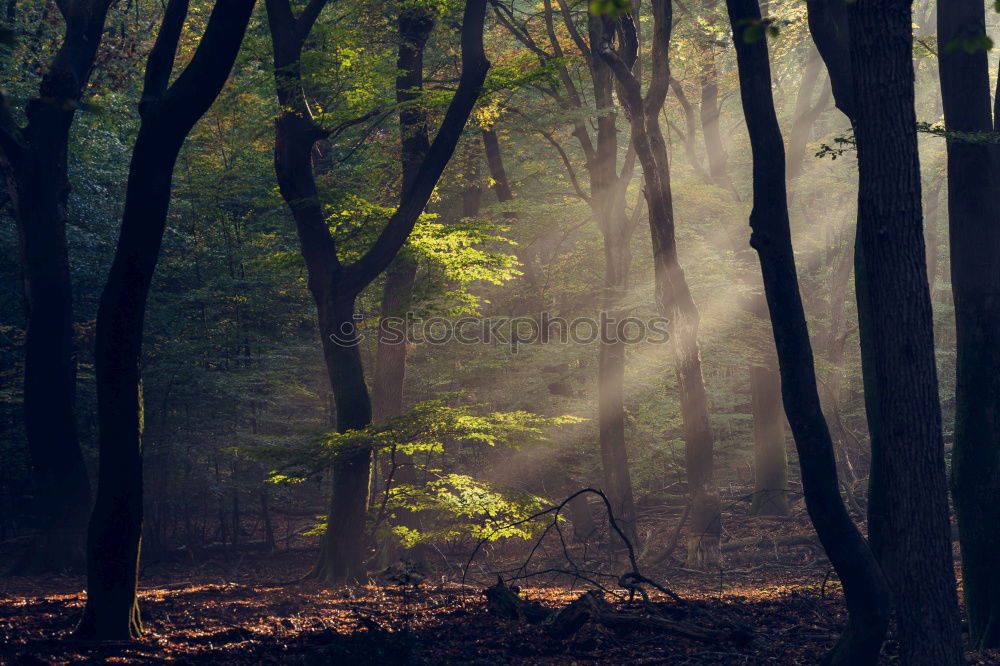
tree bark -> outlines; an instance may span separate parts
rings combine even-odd
[[[948,202],[952,289],[956,317],[957,365],[955,439],[952,461],[952,489],[959,526],[964,590],[971,643],[978,648],[1000,648],[1000,571],[996,565],[1000,552],[1000,491],[1000,147],[992,143],[969,142],[956,137],[947,141]],[[968,0],[937,4],[939,70],[946,128],[955,132],[990,132],[1000,128],[1000,117],[993,117],[987,53],[984,48],[971,52],[950,46],[960,40],[974,39],[986,34],[984,5]],[[928,247],[928,266],[937,253]]]
[[[87,603],[76,635],[87,639],[126,640],[142,634],[136,594],[142,518],[143,487],[142,468],[143,402],[140,374],[143,326],[147,296],[159,254],[168,211],[174,163],[188,133],[211,106],[227,79],[235,61],[254,4],[252,0],[218,0],[193,58],[172,84],[168,86],[177,45],[187,14],[187,0],[170,0],[159,33],[148,58],[140,110],[141,122],[130,165],[120,237],[98,312],[95,357],[97,381],[100,460],[97,496],[89,527],[87,551]]]
[[[858,226],[864,276],[862,283],[870,321],[871,364],[878,390],[868,401],[877,419],[880,443],[873,451],[873,465],[882,470],[877,482],[883,491],[881,561],[894,594],[903,660],[909,664],[964,664],[951,550],[947,490],[930,299],[927,280],[922,222],[919,162],[917,149],[910,3],[906,0],[860,0],[848,6],[851,68],[854,83],[859,177]]]
[[[84,561],[84,532],[90,500],[90,483],[78,439],[75,414],[76,372],[71,284],[66,236],[67,202],[70,188],[67,171],[69,131],[96,58],[110,4],[109,0],[77,0],[59,5],[65,24],[64,36],[40,84],[38,97],[28,101],[24,110],[28,123],[20,128],[9,114],[6,98],[0,105],[0,160],[18,228],[27,318],[24,378],[24,421],[34,484],[35,512],[38,532],[16,569],[35,572],[82,568]],[[15,4],[8,4],[8,16],[13,17]]]

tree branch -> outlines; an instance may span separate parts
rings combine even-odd
[[[442,173],[453,153],[467,121],[480,95],[490,63],[486,57],[483,42],[483,34],[486,6],[486,0],[466,0],[461,36],[462,70],[458,89],[451,101],[437,133],[410,188],[403,192],[402,202],[372,247],[357,261],[344,269],[344,285],[349,292],[358,293],[384,270],[402,247],[427,203]]]
[[[154,105],[162,101],[167,91],[170,78],[173,69],[178,43],[188,11],[189,4],[188,0],[169,0],[154,44],[148,56],[141,100],[139,106],[140,115],[144,113]]]

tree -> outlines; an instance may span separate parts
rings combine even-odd
[[[65,23],[64,37],[39,86],[38,97],[28,101],[23,112],[28,122],[21,128],[13,118],[4,98],[0,103],[0,161],[17,221],[22,262],[24,296],[27,312],[24,385],[24,421],[34,479],[39,537],[23,562],[31,570],[56,570],[81,567],[83,560],[83,536],[90,499],[90,484],[77,433],[75,403],[77,375],[74,342],[72,294],[66,233],[69,186],[67,167],[69,132],[89,79],[104,30],[110,0],[72,0],[57,5]]]
[[[699,80],[701,93],[700,97],[699,112],[711,180],[718,187],[733,191],[733,185],[728,172],[728,158],[721,132],[721,104],[719,100],[718,72],[715,51],[718,40],[715,15],[717,10],[718,0],[702,0],[704,32],[700,35],[699,45],[700,73]]]
[[[160,30],[147,60],[140,110],[141,124],[132,153],[119,241],[99,306],[95,350],[97,380],[100,460],[97,495],[89,526],[87,549],[87,604],[76,632],[79,637],[102,640],[129,640],[143,633],[137,602],[137,581],[143,513],[142,441],[144,428],[144,408],[140,373],[144,319],[150,284],[157,264],[168,213],[174,166],[187,135],[215,100],[229,76],[240,47],[254,4],[253,0],[217,0],[199,44],[186,67],[170,82],[178,45],[188,13],[188,0],[170,0],[164,11]]]
[[[698,338],[699,314],[678,259],[668,157],[659,124],[659,116],[667,95],[670,77],[667,57],[672,18],[670,2],[655,0],[652,5],[654,24],[651,82],[644,97],[639,79],[631,70],[640,50],[635,18],[625,13],[619,21],[621,28],[620,53],[614,50],[611,42],[616,23],[607,16],[603,16],[604,31],[598,54],[607,62],[619,85],[619,96],[630,122],[632,144],[642,166],[653,253],[657,304],[663,315],[669,319],[675,370],[679,387],[685,446],[686,473],[692,506],[687,558],[687,566],[706,569],[717,565],[720,557],[721,512],[714,486],[713,452],[714,440],[709,421],[707,396],[702,371]]]
[[[779,364],[783,402],[797,447],[807,509],[825,551],[843,583],[849,615],[844,633],[823,662],[829,664],[876,664],[888,622],[888,588],[874,556],[857,527],[853,524],[840,496],[832,438],[820,404],[811,345],[799,289],[788,214],[783,141],[774,108],[766,34],[757,0],[727,0],[738,64],[741,98],[752,150],[753,168],[753,207],[750,218],[751,244],[758,253]]]
[[[851,68],[855,95],[855,128],[859,171],[858,230],[864,273],[862,284],[870,321],[871,364],[877,391],[866,399],[874,411],[881,440],[878,457],[882,466],[883,536],[879,557],[894,594],[903,660],[910,664],[964,664],[950,542],[947,490],[930,301],[926,269],[914,103],[911,7],[906,0],[883,2],[861,0],[848,6]]]
[[[755,365],[750,368],[750,374],[754,445],[754,490],[750,511],[752,515],[788,515],[787,486],[787,456],[785,444],[785,432],[781,401],[779,370],[773,360],[765,359],[765,365]]]
[[[398,24],[399,42],[397,64],[399,72],[396,82],[396,100],[399,107],[399,118],[401,178],[400,192],[405,193],[415,179],[430,146],[428,119],[423,99],[424,53],[426,43],[435,25],[435,17],[431,11],[421,6],[401,8]],[[401,415],[408,345],[380,340],[376,354],[373,396],[373,416],[378,423]],[[404,317],[410,305],[418,263],[403,249],[387,270],[381,305],[381,317]]]
[[[1000,130],[1000,110],[992,110],[987,49],[982,43],[986,36],[984,3],[961,0],[938,4],[938,61],[946,130],[954,134],[947,142],[948,201],[952,282],[957,340],[957,367],[955,437],[952,462],[952,488],[960,535],[964,592],[972,644],[980,648],[1000,648],[1000,576],[995,563],[1000,547],[1000,505],[995,501],[1000,492],[1000,148],[994,143],[965,139],[958,133],[988,133]],[[930,250],[927,265],[933,265]]]
[[[327,372],[336,407],[338,432],[362,429],[372,422],[372,409],[356,335],[354,313],[356,297],[395,259],[427,203],[456,146],[482,88],[489,65],[483,49],[484,0],[467,0],[461,31],[462,71],[459,84],[438,130],[407,188],[401,191],[401,202],[374,244],[355,263],[343,264],[328,228],[313,174],[312,155],[314,143],[331,135],[314,121],[302,91],[301,60],[303,45],[326,0],[312,0],[296,18],[288,0],[268,0],[267,5],[274,55],[276,91],[283,111],[276,121],[275,167],[279,188],[293,215],[309,277],[308,283],[316,306]],[[327,531],[322,541],[320,557],[312,575],[326,582],[337,582],[363,575],[366,518],[371,472],[372,450],[364,448],[347,453],[334,462],[333,487]],[[421,17],[405,14],[400,16],[400,29],[406,34],[408,25],[413,31],[400,44],[400,62],[408,67],[419,67],[422,61],[416,53],[407,58],[405,51],[412,51],[414,38],[424,29]],[[404,73],[399,81],[409,81]]]
[[[637,202],[630,217],[626,207],[626,193],[634,172],[635,152],[630,145],[619,169],[618,158],[617,116],[613,93],[614,79],[610,69],[597,53],[609,29],[599,17],[587,13],[586,39],[577,24],[566,0],[556,0],[565,28],[586,64],[592,87],[593,111],[597,116],[593,135],[581,113],[585,109],[584,98],[566,64],[566,56],[555,27],[555,8],[550,0],[544,0],[545,31],[551,52],[539,47],[526,24],[518,26],[514,15],[501,4],[494,5],[496,18],[546,66],[554,68],[562,88],[541,88],[561,109],[572,114],[573,134],[584,157],[584,167],[589,177],[589,194],[580,186],[574,169],[564,149],[551,133],[541,130],[542,137],[557,150],[578,196],[588,204],[602,236],[604,257],[604,283],[602,287],[601,308],[613,319],[624,317],[620,304],[630,290],[631,242],[639,217],[640,207]],[[598,433],[604,490],[612,503],[616,517],[633,543],[637,541],[635,506],[625,436],[624,386],[625,368],[625,344],[602,335],[598,363]]]

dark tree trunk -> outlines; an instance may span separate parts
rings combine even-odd
[[[780,377],[778,369],[773,361],[768,365],[751,367],[750,374],[754,445],[754,460],[755,482],[750,513],[754,515],[784,516],[788,514],[787,489],[787,458],[780,386]]]
[[[856,234],[854,263],[855,279],[855,297],[857,305],[864,400],[871,452],[868,485],[868,537],[873,551],[884,569],[892,566],[883,559],[888,505],[886,494],[884,461],[886,454],[877,404],[879,392],[878,380],[875,370],[874,325],[868,287],[868,275],[863,258],[865,240],[860,231]],[[808,0],[808,21],[811,34],[828,69],[835,105],[849,120],[857,134],[857,94],[851,58],[852,49],[847,2],[843,0]]]
[[[66,24],[63,39],[40,84],[38,97],[28,101],[24,111],[28,124],[18,128],[4,102],[0,107],[0,167],[5,177],[18,228],[27,318],[24,379],[24,420],[34,485],[37,534],[16,569],[35,572],[82,568],[84,561],[83,537],[90,500],[90,485],[78,438],[75,418],[76,360],[73,326],[72,295],[66,234],[68,192],[67,153],[70,127],[92,69],[110,4],[109,0],[76,0],[59,6]],[[11,21],[17,6],[12,2],[7,7]]]
[[[332,491],[326,531],[321,541],[320,555],[311,575],[325,583],[364,579],[366,555],[365,529],[371,484],[372,450],[367,449],[345,454],[336,460],[333,470]],[[372,421],[372,410],[357,338],[354,329],[354,295],[342,296],[333,288],[335,280],[318,281],[314,288],[310,271],[310,285],[317,308],[325,362],[336,406],[338,432],[366,428]]]
[[[315,142],[331,134],[315,124],[303,97],[300,63],[304,42],[327,0],[312,0],[296,18],[288,0],[267,0],[267,9],[274,53],[276,90],[283,112],[276,121],[275,168],[279,188],[293,215],[308,274],[308,283],[316,306],[325,362],[337,412],[337,431],[366,428],[372,422],[372,407],[365,379],[355,326],[354,306],[357,295],[391,264],[403,246],[452,155],[482,87],[489,64],[482,46],[485,0],[467,0],[461,33],[462,71],[458,87],[432,143],[423,146],[419,132],[402,134],[404,162],[404,181],[399,206],[374,244],[354,264],[341,265],[334,240],[326,225],[313,174],[312,151]],[[334,464],[333,486],[327,531],[322,539],[320,557],[311,575],[328,584],[363,578],[366,558],[366,519],[371,484],[372,450],[366,449],[341,456]],[[422,48],[430,29],[427,15],[413,8],[404,10],[399,19],[400,37],[399,56],[402,72],[397,83],[408,88],[411,81],[422,81]],[[418,105],[410,103],[401,110],[401,125],[413,128],[424,122]]]
[[[952,487],[960,534],[964,593],[972,645],[981,648],[1000,648],[1000,501],[1000,369],[1000,148],[995,144],[950,139],[947,143],[948,169],[948,200],[952,289],[956,317],[957,363],[955,438],[952,462]],[[986,34],[984,5],[968,0],[938,4],[939,68],[946,129],[957,132],[989,132],[1000,126],[1000,119],[992,116],[987,50],[969,51],[949,46],[964,39],[971,40]],[[928,247],[928,266],[937,253]]]
[[[612,24],[606,19],[605,39],[600,45],[599,55],[607,62],[619,84],[619,96],[629,118],[632,142],[643,171],[653,251],[657,302],[662,313],[669,319],[677,380],[679,388],[686,453],[687,477],[692,504],[687,560],[688,567],[708,569],[718,565],[720,554],[721,513],[713,478],[713,436],[708,419],[708,402],[702,373],[698,337],[699,315],[678,259],[667,152],[659,125],[659,117],[669,86],[669,65],[667,59],[672,14],[670,4],[665,0],[654,0],[653,5],[654,22],[652,76],[648,91],[644,98],[639,79],[633,74],[629,61],[639,48],[634,18],[626,14],[620,22],[622,38],[621,56],[611,48]]]
[[[402,11],[398,23],[399,44],[397,66],[400,72],[396,81],[396,99],[400,106],[399,119],[401,154],[401,196],[410,188],[429,149],[429,131],[426,111],[423,106],[423,59],[424,49],[435,23],[432,12],[419,8],[409,8]],[[377,350],[373,385],[374,403],[374,418],[378,423],[402,414],[403,394],[408,347],[405,340],[400,344],[379,339]],[[416,261],[404,250],[395,259],[387,271],[382,298],[381,317],[404,317],[409,308],[417,269]],[[399,470],[405,473],[409,466]]]
[[[870,360],[878,391],[867,400],[877,419],[880,444],[873,452],[873,466],[880,469],[882,536],[878,552],[895,597],[902,658],[907,664],[964,664],[951,550],[947,490],[930,299],[926,271],[921,211],[921,190],[916,135],[910,2],[861,0],[849,6],[850,53],[855,95],[859,182],[858,224],[863,280],[870,326]]]
[[[498,201],[502,203],[513,200],[513,192],[508,179],[502,156],[496,131],[492,128],[482,130],[482,140],[488,169],[493,182],[493,190]]]
[[[783,142],[774,109],[766,38],[746,41],[744,31],[762,16],[756,0],[727,0],[739,71],[741,97],[753,155],[753,207],[750,218],[752,247],[758,252],[778,358],[784,407],[797,447],[807,509],[821,542],[844,587],[849,616],[847,626],[835,647],[824,657],[824,664],[861,665],[876,664],[888,622],[888,589],[877,562],[861,534],[851,520],[839,492],[833,443],[820,404],[811,345],[797,279],[787,206]]]
[[[140,113],[142,119],[131,160],[120,237],[98,312],[95,357],[97,381],[100,460],[97,497],[88,532],[87,561],[87,604],[76,634],[87,639],[126,640],[142,634],[136,594],[142,518],[143,487],[142,466],[143,402],[140,375],[143,326],[147,295],[159,255],[168,210],[174,163],[187,135],[212,104],[228,78],[240,46],[254,4],[252,0],[218,0],[193,58],[173,83],[168,86],[177,45],[187,14],[187,0],[171,0],[166,9],[159,34],[148,59]]]
[[[494,128],[482,129],[482,142],[488,171],[493,183],[492,188],[498,202],[503,203],[513,201],[514,196],[505,167],[497,133]],[[541,273],[535,253],[532,248],[519,245],[515,249],[519,261],[529,290],[536,290],[541,281]],[[504,218],[512,222],[518,220],[518,213],[511,211],[504,211]],[[529,303],[533,294],[528,296]]]

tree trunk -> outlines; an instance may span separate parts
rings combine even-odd
[[[957,365],[955,439],[952,461],[952,490],[959,525],[964,591],[971,643],[978,648],[1000,648],[1000,569],[996,566],[1000,552],[1000,487],[1000,146],[985,142],[968,142],[958,138],[947,141],[948,197],[952,289],[956,319]],[[962,48],[950,48],[955,41],[976,39],[986,34],[984,6],[967,0],[938,4],[939,67],[946,129],[957,132],[989,132],[1000,128],[1000,116],[992,117],[987,51],[980,48],[971,53]],[[928,247],[928,262],[937,255]]]
[[[669,319],[676,374],[679,389],[686,454],[687,478],[692,504],[687,560],[688,567],[707,569],[717,566],[720,559],[719,537],[721,529],[721,515],[719,501],[714,488],[713,451],[714,439],[708,416],[708,403],[702,371],[698,337],[699,315],[678,259],[667,153],[659,125],[659,117],[669,86],[669,66],[667,59],[672,9],[666,0],[656,0],[653,4],[654,22],[652,77],[648,92],[644,99],[638,78],[632,74],[630,65],[610,47],[611,23],[606,19],[605,37],[598,52],[608,63],[619,84],[619,95],[630,121],[632,143],[642,167],[653,249],[657,304],[663,315]],[[623,40],[621,48],[626,55],[638,51],[636,26],[631,16],[625,16],[620,23]]]
[[[35,514],[38,532],[15,569],[35,572],[82,568],[84,561],[83,538],[90,498],[90,485],[77,434],[75,413],[76,361],[73,326],[72,293],[66,235],[68,193],[67,154],[70,128],[93,66],[110,4],[109,0],[77,0],[59,6],[66,24],[63,39],[40,84],[38,97],[27,102],[24,112],[28,124],[18,128],[7,108],[7,99],[0,110],[0,169],[4,173],[18,228],[27,318],[24,378],[24,421],[34,484]],[[8,17],[14,17],[15,3],[8,3]]]
[[[787,458],[780,386],[779,369],[772,363],[766,366],[753,366],[750,370],[751,395],[753,422],[755,486],[751,507],[751,515],[788,516],[787,487]]]
[[[897,610],[902,659],[909,664],[964,664],[951,550],[947,490],[930,299],[927,279],[921,213],[921,192],[915,116],[910,2],[861,0],[848,6],[851,68],[855,91],[859,183],[858,226],[870,329],[871,358],[877,391],[869,400],[877,419],[880,444],[873,452],[873,465],[881,470],[877,483],[882,487],[883,529],[879,555],[892,589]]]
[[[140,369],[146,299],[158,258],[168,210],[174,164],[186,136],[216,98],[231,71],[253,8],[253,0],[218,0],[193,58],[168,88],[176,47],[187,13],[186,0],[170,0],[160,30],[148,60],[140,112],[142,119],[130,166],[120,237],[98,312],[95,357],[97,381],[100,461],[97,498],[89,527],[87,553],[87,604],[76,635],[87,639],[126,640],[142,634],[137,601],[137,580],[142,520],[143,487],[142,466],[143,402]]]
[[[288,0],[266,0],[274,53],[276,90],[283,112],[276,121],[275,168],[280,192],[292,212],[308,274],[308,284],[316,305],[325,361],[336,408],[338,432],[364,428],[372,422],[372,409],[359,348],[354,315],[355,299],[397,257],[429,199],[456,146],[484,82],[489,65],[483,49],[484,0],[467,0],[461,31],[462,70],[458,86],[432,143],[424,149],[419,132],[402,134],[404,163],[404,181],[399,206],[375,242],[356,262],[344,266],[338,258],[336,244],[327,227],[313,174],[312,153],[315,142],[331,134],[315,124],[304,98],[300,69],[303,44],[327,0],[311,0],[296,18]],[[327,584],[354,580],[365,575],[366,521],[371,482],[371,449],[343,453],[334,463],[333,489],[326,533],[322,539],[320,557],[311,574]],[[404,9],[399,17],[401,73],[397,80],[397,97],[409,102],[409,82],[422,80],[422,34],[429,34],[428,16],[422,9]],[[413,128],[423,121],[418,105],[412,103],[401,109],[401,125]]]
[[[602,291],[602,310],[610,317],[621,317],[618,304],[628,291],[631,260],[630,244],[632,229],[624,210],[624,171],[620,177],[617,172],[617,138],[616,115],[613,111],[597,117],[596,153],[588,168],[591,191],[591,206],[602,234],[605,260],[605,279]],[[621,342],[604,336],[602,331],[599,354],[598,375],[598,423],[604,490],[612,504],[616,519],[633,545],[637,545],[636,517],[625,436],[624,398],[625,348]],[[590,64],[594,87],[595,105],[598,109],[613,109],[613,78],[610,68],[599,58],[592,58]],[[608,28],[598,18],[591,16],[588,21],[591,50],[598,48]]]
[[[718,75],[715,54],[715,42],[717,37],[714,31],[715,15],[718,0],[702,0],[703,17],[707,30],[701,37],[702,43],[700,47],[700,84],[701,88],[700,109],[700,117],[710,175],[716,186],[732,190],[733,186],[728,173],[728,155],[722,138],[720,121],[721,110],[718,98]]]
[[[334,463],[332,492],[326,530],[321,541],[319,560],[310,574],[326,584],[349,580],[363,580],[365,575],[366,547],[365,532],[371,481],[372,450],[366,448],[359,451],[343,453]],[[332,282],[325,281],[312,291],[317,307],[325,361],[336,407],[338,432],[364,428],[372,422],[372,411],[357,338],[354,329],[354,298],[340,296],[328,287]]]
[[[382,423],[403,413],[403,398],[408,350],[408,341],[392,342],[379,338],[376,354],[373,387],[373,415],[375,422]],[[412,292],[417,269],[417,263],[403,251],[386,272],[381,305],[381,317],[404,318],[410,307]]]
[[[68,184],[66,180],[66,139],[57,137],[58,129],[50,137],[32,140],[32,151],[10,179],[20,238],[27,318],[24,370],[24,419],[34,483],[35,514],[39,530],[16,569],[35,572],[82,568],[84,561],[84,532],[90,501],[90,483],[78,440],[75,414],[76,366],[72,314],[72,294],[65,231]]]
[[[806,156],[806,147],[815,122],[828,105],[831,92],[829,81],[825,82],[815,105],[812,104],[813,93],[820,76],[822,68],[822,61],[816,48],[811,48],[796,99],[793,125],[788,142],[788,163],[785,177],[790,181],[795,179],[802,173]]]
[[[798,284],[788,215],[783,143],[774,109],[766,35],[755,41],[745,39],[745,29],[762,18],[756,0],[727,0],[737,58],[742,103],[752,149],[753,165],[753,207],[750,219],[752,247],[758,252],[779,363],[783,404],[796,443],[806,504],[817,534],[844,587],[849,621],[835,647],[826,656],[822,663],[844,665],[876,665],[888,621],[888,589],[875,558],[848,513],[839,492],[833,444],[820,404],[811,345]]]
[[[399,118],[402,175],[401,194],[410,188],[429,149],[427,114],[423,106],[423,56],[425,45],[435,24],[433,15],[426,9],[411,8],[400,13],[398,30],[399,46],[397,65],[400,72],[396,82],[396,98],[400,105]],[[401,343],[390,343],[379,338],[376,354],[374,385],[374,418],[378,423],[402,414],[403,394],[408,346],[405,340]],[[387,270],[381,305],[381,317],[404,317],[409,308],[417,269],[416,261],[403,250]]]

